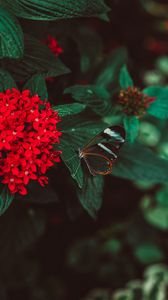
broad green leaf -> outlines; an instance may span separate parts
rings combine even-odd
[[[134,85],[133,81],[129,73],[126,65],[124,64],[120,71],[119,75],[119,79],[120,87],[123,89],[125,89],[129,87]]]
[[[63,134],[61,138],[61,142],[59,148],[62,152],[62,159],[69,169],[73,178],[77,181],[80,188],[83,184],[83,173],[81,165],[81,161],[78,153],[80,148],[84,146],[88,142],[88,138],[89,139],[93,137],[105,128],[106,124],[102,123],[104,122],[91,121],[80,115],[74,115],[70,116],[66,116],[58,125],[58,128]]]
[[[12,202],[14,198],[14,195],[12,195],[7,187],[8,186],[3,186],[0,196],[0,215],[2,215],[8,208]]]
[[[107,127],[107,125],[101,121],[93,120],[94,121],[87,120],[89,119],[85,117],[80,115],[74,115],[70,116],[67,116],[64,118],[62,120],[58,125],[58,129],[63,133],[63,138],[73,147],[78,151],[79,147],[83,147],[87,142],[97,134]]]
[[[9,0],[1,0],[2,4],[10,10],[14,14],[22,18],[30,19],[35,20],[55,20],[72,18],[77,17],[86,17],[97,16],[101,17],[105,15],[110,10],[108,6],[104,3],[104,0],[77,0],[79,1],[73,0],[47,0],[49,1],[43,0],[13,0],[12,2]]]
[[[6,70],[2,69],[0,69],[0,91],[3,92],[8,89],[17,88],[16,84],[12,77],[11,76]]]
[[[86,105],[77,103],[74,103],[70,104],[66,104],[62,105],[54,106],[51,108],[58,112],[59,116],[63,117],[72,115],[77,114],[84,110],[86,107]]]
[[[79,190],[78,193],[79,200],[82,205],[87,212],[94,218],[96,217],[97,213],[100,208],[102,204],[103,191],[104,185],[104,180],[103,176],[98,175],[96,176],[86,176],[82,190]]]
[[[117,85],[118,87],[118,78],[121,67],[127,60],[127,52],[125,48],[119,48],[115,50],[105,59],[100,67],[100,69],[99,73],[95,82],[95,85],[103,87],[108,89],[113,92],[114,88],[116,88]]]
[[[0,30],[1,34],[0,45],[0,58],[8,57],[11,58],[21,58],[23,54],[24,45],[23,38],[23,33],[20,25],[16,18],[11,14],[7,11],[1,7],[0,8]]]
[[[151,115],[161,119],[167,119],[168,117],[168,87],[152,86],[151,87],[145,88],[143,91],[143,93],[151,97],[155,97],[156,98],[155,101],[152,102],[147,111]]]
[[[32,95],[38,94],[42,100],[47,100],[48,96],[47,88],[46,83],[44,78],[45,77],[39,74],[32,76],[26,83],[23,88],[24,89],[28,89],[30,90]]]
[[[68,93],[72,94],[73,99],[75,99],[77,101],[87,104],[87,106],[91,108],[93,111],[99,115],[105,115],[105,116],[111,112],[112,110],[112,106],[110,101],[111,99],[110,95],[106,89],[102,87],[91,85],[85,85],[87,86],[80,85],[76,85],[65,89],[64,93]]]
[[[59,148],[62,152],[61,157],[63,161],[68,168],[70,172],[73,179],[76,180],[77,183],[80,189],[83,185],[83,180],[84,176],[83,175],[83,171],[81,166],[81,162],[78,153],[78,151],[75,151],[68,142],[68,141],[64,139],[64,134],[62,138],[61,137],[61,142]]]
[[[168,181],[168,161],[164,159],[159,158],[156,154],[149,149],[142,145],[137,143],[130,144],[126,142],[126,143],[121,150],[117,161],[113,168],[112,175],[127,179],[134,180],[146,180],[155,183],[163,183]]]
[[[134,254],[139,261],[144,264],[148,264],[153,263],[160,261],[159,262],[163,259],[163,254],[160,248],[154,244],[142,244],[135,248],[135,250]]]
[[[139,121],[137,117],[133,116],[127,116],[125,115],[123,119],[124,127],[126,131],[126,140],[132,143],[133,143],[137,136],[139,131]]]
[[[69,73],[69,69],[62,63],[60,59],[54,56],[54,55],[48,47],[32,36],[26,35],[25,38],[25,48],[24,55],[22,59],[17,61],[16,60],[6,59],[4,62],[4,67],[11,73],[15,80],[20,81],[22,81],[28,79],[32,76],[36,74],[41,74],[45,76],[46,77],[53,76],[57,76]]]

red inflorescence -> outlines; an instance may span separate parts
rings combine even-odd
[[[2,179],[1,182],[8,185],[8,187],[11,193],[15,193],[17,192],[23,195],[27,194],[27,190],[26,187],[30,180],[37,180],[43,187],[48,181],[48,177],[44,175],[48,169],[56,162],[60,162],[60,151],[54,150],[54,144],[59,143],[59,136],[62,134],[57,130],[56,125],[60,120],[57,112],[53,111],[49,103],[40,99],[38,95],[31,96],[29,90],[25,90],[22,92],[14,88],[0,93],[0,175]]]
[[[122,106],[124,111],[126,114],[131,116],[132,115],[139,117],[143,116],[146,112],[147,109],[150,105],[155,99],[154,97],[150,97],[144,94],[136,87],[129,87],[126,89],[124,89],[120,91],[118,99],[118,103]]]
[[[54,55],[59,56],[63,51],[63,49],[59,46],[58,42],[53,36],[49,35],[48,34],[46,41],[45,39],[45,44],[49,47],[51,51]]]

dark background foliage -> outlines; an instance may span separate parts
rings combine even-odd
[[[128,145],[121,155],[121,160],[115,168],[113,175],[106,176],[103,189],[102,177],[95,180],[85,195],[76,185],[83,186],[83,165],[74,180],[70,177],[79,161],[75,158],[67,169],[62,162],[49,172],[49,185],[44,189],[33,183],[29,185],[29,193],[26,197],[17,196],[0,220],[0,300],[7,300],[51,300],[108,299],[117,289],[121,289],[130,281],[138,278],[142,280],[145,268],[156,263],[167,265],[168,242],[167,238],[168,222],[168,188],[167,184],[168,172],[167,160],[168,154],[167,120],[148,115],[141,120],[138,141],[133,147]],[[11,56],[15,53],[15,59],[2,53],[1,65],[4,71],[0,73],[1,89],[14,85],[13,78],[5,80],[5,72],[9,72],[20,88],[27,87],[39,93],[41,97],[47,97],[62,115],[60,130],[64,132],[61,144],[64,162],[75,153],[73,147],[77,148],[82,145],[92,136],[104,128],[104,124],[119,123],[121,119],[110,114],[113,96],[119,89],[117,78],[120,69],[125,62],[136,85],[142,89],[149,85],[165,86],[168,81],[168,44],[167,40],[168,30],[168,16],[151,11],[146,4],[151,1],[125,0],[110,0],[105,3],[112,9],[108,13],[109,21],[105,20],[106,8],[102,16],[103,1],[97,1],[99,10],[94,13],[90,10],[80,13],[75,10],[75,18],[69,19],[65,8],[64,17],[57,18],[57,11],[48,12],[48,18],[36,13],[39,1],[33,1],[37,4],[31,17],[30,11],[23,13],[17,10],[17,1],[0,1],[9,14],[15,18],[17,16],[24,34],[24,55],[20,61],[14,60],[22,56],[22,34],[17,33],[15,38],[17,51],[11,52]],[[43,48],[40,43],[46,38],[49,33],[56,38],[63,49],[63,54],[55,61],[47,46]],[[78,89],[82,85],[90,88],[94,85],[105,90],[94,90],[94,97],[91,101],[86,91]],[[70,109],[72,116],[66,116],[70,110],[69,106],[57,107],[57,105],[73,103],[75,99],[78,103]],[[129,296],[115,297],[116,300],[143,299]],[[45,83],[45,77],[54,77],[53,81]],[[154,3],[164,5],[168,2],[161,0]],[[153,150],[152,154],[145,151],[144,146]],[[5,201],[6,209],[10,202],[6,196]],[[99,193],[95,194],[95,187],[101,187]],[[96,289],[97,296],[89,294]],[[70,90],[70,86],[77,86],[74,91]],[[102,288],[108,294],[101,295]],[[110,72],[108,68],[114,68],[114,72]],[[93,103],[95,98],[97,102],[94,107]],[[102,18],[92,17],[96,14]],[[146,299],[159,300],[153,297]],[[0,202],[2,213],[4,208]],[[76,131],[73,136],[73,127]]]

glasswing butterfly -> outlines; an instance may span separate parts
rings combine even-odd
[[[111,173],[112,169],[113,162],[118,158],[119,151],[121,147],[125,141],[125,129],[121,126],[116,125],[118,126],[112,126],[105,129],[105,130],[98,134],[86,144],[83,148],[84,149],[79,149],[79,156],[81,159],[83,158],[91,174],[95,176],[96,175],[106,175]]]

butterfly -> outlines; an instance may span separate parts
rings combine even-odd
[[[118,157],[119,151],[121,147],[125,141],[125,130],[122,126],[116,125],[118,126],[112,126],[107,128],[90,140],[83,148],[84,149],[79,149],[79,158],[84,160],[90,172],[93,176],[98,175],[106,175],[111,173],[112,169],[113,163]]]

